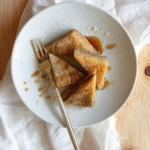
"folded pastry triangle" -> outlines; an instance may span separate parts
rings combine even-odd
[[[84,77],[84,74],[79,71],[66,62],[60,58],[52,54],[49,54],[50,62],[51,60],[52,70],[53,74],[55,78],[55,80],[57,87],[62,87],[67,85],[74,84],[80,80]]]
[[[72,86],[73,87],[67,89],[67,90],[62,93],[62,98],[64,99],[64,103],[68,105],[82,106],[87,107],[93,107],[95,99],[95,92],[96,80],[96,76],[95,74],[91,74],[89,75],[76,84]]]
[[[85,36],[83,36],[80,32],[76,30],[73,30],[71,31],[62,38],[54,42],[50,45],[47,46],[47,50],[51,53],[55,53],[67,55],[73,55],[74,51],[74,49],[78,47],[82,49],[83,49],[83,48],[93,52],[97,52],[97,51],[90,43]]]
[[[74,55],[75,59],[79,62],[88,73],[95,73],[96,71],[96,86],[98,89],[102,89],[104,85],[105,81],[105,78],[108,65],[108,61],[107,57],[102,56],[98,54],[92,53],[88,51],[84,50],[86,49],[80,49],[78,48],[74,50]]]

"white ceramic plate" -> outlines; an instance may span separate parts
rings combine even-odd
[[[99,37],[104,44],[104,51],[103,55],[108,56],[109,66],[111,66],[112,70],[107,72],[107,79],[114,82],[104,90],[98,91],[96,93],[96,98],[94,108],[83,108],[68,106],[66,106],[67,111],[73,127],[84,127],[92,125],[100,122],[106,119],[115,113],[125,103],[129,96],[131,92],[134,85],[136,74],[136,58],[133,44],[128,34],[122,26],[113,18],[108,14],[102,10],[91,5],[83,3],[73,2],[68,2],[55,5],[44,10],[29,20],[20,32],[15,42],[12,55],[11,66],[12,76],[15,87],[22,100],[31,111],[39,117],[44,120],[52,124],[59,126],[64,126],[57,102],[55,102],[53,98],[52,89],[50,88],[48,78],[42,79],[41,75],[44,73],[39,69],[31,43],[31,39],[32,40],[40,36],[44,41],[47,44],[59,38],[65,34],[73,29],[76,29],[84,35],[89,36],[95,36]],[[115,48],[111,50],[107,50],[106,47],[109,44],[116,44]],[[40,70],[40,75],[36,76],[32,78],[31,74],[37,70]],[[37,89],[41,87],[45,90],[43,92]],[[28,88],[28,91],[25,91],[25,88]],[[50,99],[46,97],[50,95]]]

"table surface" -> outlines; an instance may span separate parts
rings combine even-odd
[[[121,138],[120,139],[122,150],[138,149],[139,150],[149,150],[150,148],[150,134],[149,130],[150,126],[150,108],[149,110],[150,102],[150,87],[149,89],[150,81],[150,76],[146,76],[144,72],[146,66],[150,65],[150,44],[146,44],[148,45],[145,45],[143,49],[142,49],[138,58],[138,74],[136,84],[134,90],[133,88],[133,92],[127,102],[115,115],[117,120],[116,121],[116,125],[117,131],[119,134]],[[1,0],[0,3],[0,38],[0,78],[1,80],[3,76],[9,59],[11,54],[19,22],[21,16],[26,4],[28,0],[17,0],[13,1],[7,0]]]

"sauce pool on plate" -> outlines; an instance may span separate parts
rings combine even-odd
[[[27,92],[29,89],[30,88],[27,88],[23,89]]]
[[[38,90],[39,91],[43,91],[43,87],[39,87]]]
[[[33,73],[31,75],[32,78],[39,75],[40,73],[40,71],[38,70]]]
[[[108,71],[112,70],[111,66],[108,66],[107,69]]]
[[[43,73],[41,76],[42,79],[45,79],[46,77],[45,73],[44,75]]]
[[[93,46],[98,52],[102,54],[103,52],[102,44],[99,38],[95,36],[88,36],[86,37],[87,39],[91,44],[92,46],[93,44]]]
[[[116,44],[109,44],[108,46],[107,44],[107,49],[112,49],[116,47]]]
[[[23,83],[24,85],[28,83],[26,82],[25,80]]]
[[[105,89],[109,86],[111,86],[109,85],[115,82],[113,81],[108,81],[106,78],[105,83],[103,89]]]

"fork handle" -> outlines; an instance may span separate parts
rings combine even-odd
[[[49,76],[52,86],[53,90],[54,89],[58,99],[58,103],[60,108],[61,113],[65,122],[65,124],[67,128],[69,134],[73,145],[75,150],[79,150],[79,147],[76,139],[75,134],[74,132],[70,121],[64,106],[63,101],[60,95],[58,88],[56,87],[51,74],[50,72]]]

